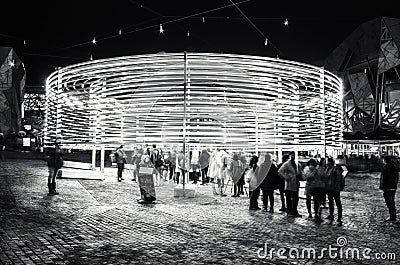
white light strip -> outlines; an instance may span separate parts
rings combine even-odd
[[[341,81],[337,76],[320,68],[302,63],[265,57],[240,55],[201,53],[187,53],[187,76],[186,135],[190,145],[203,146],[228,146],[234,149],[247,149],[269,150],[278,147],[287,147],[315,149],[325,145],[336,148],[340,148],[342,128]],[[184,58],[183,53],[157,54],[128,56],[90,61],[65,67],[51,74],[46,83],[45,144],[53,142],[57,132],[65,145],[74,146],[106,145],[113,146],[121,144],[154,144],[181,147],[183,130]]]

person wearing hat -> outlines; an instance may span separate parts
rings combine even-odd
[[[125,162],[127,157],[123,149],[124,146],[122,145],[120,145],[119,149],[118,147],[115,153],[115,157],[117,165],[118,170],[117,173],[118,181],[120,182],[123,180],[122,175],[122,174],[124,167]]]

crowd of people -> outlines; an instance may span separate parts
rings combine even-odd
[[[340,194],[346,185],[342,167],[336,166],[333,158],[310,158],[303,168],[296,160],[294,151],[287,155],[283,155],[281,164],[277,164],[268,152],[259,156],[239,152],[230,154],[224,149],[218,148],[212,152],[208,149],[202,150],[191,150],[187,158],[182,151],[176,151],[164,152],[154,146],[135,149],[129,159],[122,145],[113,153],[118,170],[117,175],[118,181],[123,181],[122,174],[126,163],[133,165],[132,172],[133,181],[137,180],[143,166],[151,169],[155,186],[159,186],[161,180],[173,182],[178,184],[183,182],[187,183],[191,179],[195,185],[201,177],[201,185],[212,184],[214,195],[227,196],[226,190],[229,185],[233,186],[233,197],[239,197],[249,190],[249,210],[262,210],[258,203],[261,191],[263,208],[265,212],[274,213],[274,190],[279,190],[281,205],[279,211],[284,212],[291,217],[303,217],[298,211],[300,182],[305,181],[304,192],[308,217],[314,219],[318,223],[323,222],[322,209],[327,197],[329,204],[329,215],[325,217],[332,224],[334,220],[335,205],[337,213],[337,225],[342,226],[342,206]],[[386,156],[382,167],[379,187],[383,192],[383,196],[389,211],[390,217],[385,221],[396,221],[395,196],[399,179],[398,173],[400,169],[397,165],[395,157]],[[62,165],[62,155],[57,141],[55,147],[47,151],[48,159],[49,175],[48,179],[49,195],[57,195],[55,179],[58,170]]]

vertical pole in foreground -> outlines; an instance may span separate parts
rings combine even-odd
[[[94,170],[95,170],[96,166],[96,146],[93,146],[92,149],[92,158],[91,169]]]
[[[323,104],[323,135],[322,133],[323,141],[323,149],[324,147],[323,153],[323,157],[326,158],[327,158],[327,154],[326,143],[327,145],[326,139],[327,135],[326,128],[327,127],[326,124],[326,102],[325,104],[326,99],[324,79],[324,68],[321,68],[320,71],[321,75],[320,73],[322,88]]]
[[[183,94],[184,106],[183,125],[183,155],[184,153],[183,159],[183,163],[184,167],[186,167],[186,100],[187,72],[187,54],[185,50],[184,55],[184,96]],[[185,183],[186,173],[184,168],[182,176],[183,192],[183,194],[185,194],[185,190],[184,192],[185,187]]]
[[[104,169],[105,157],[105,150],[103,145],[101,146],[100,155],[100,169],[101,173],[104,173]]]

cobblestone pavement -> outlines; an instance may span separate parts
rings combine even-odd
[[[378,174],[349,176],[346,181],[346,189],[342,194],[344,209],[343,226],[330,225],[325,221],[319,225],[306,217],[305,201],[300,199],[300,211],[304,217],[294,219],[278,212],[280,202],[276,194],[276,213],[249,212],[247,198],[218,197],[213,195],[211,186],[198,186],[197,198],[173,198],[173,184],[166,182],[156,188],[157,203],[153,205],[140,205],[135,202],[139,197],[138,186],[126,172],[124,182],[117,182],[115,176],[108,176],[102,181],[93,180],[59,179],[57,185],[60,196],[47,196],[47,169],[43,161],[33,160],[5,160],[0,162],[0,263],[7,264],[212,264],[398,264],[400,259],[399,253],[400,232],[398,224],[382,222],[388,215],[382,195],[378,188]],[[375,254],[396,254],[396,260],[375,260]],[[273,257],[259,257],[257,253],[264,254],[259,250],[267,247],[269,251],[275,248]],[[301,257],[301,252],[308,248],[315,248],[317,257],[309,256]],[[331,253],[338,256],[332,259],[326,250],[321,256],[322,249],[330,246],[334,248]],[[365,252],[373,259],[365,260],[362,251],[370,248],[372,252]],[[352,251],[360,250],[360,259],[353,258]],[[284,248],[286,252],[280,252],[286,259],[278,257],[278,248]],[[301,258],[295,258],[297,249]],[[337,242],[338,237],[343,237],[341,241]]]

